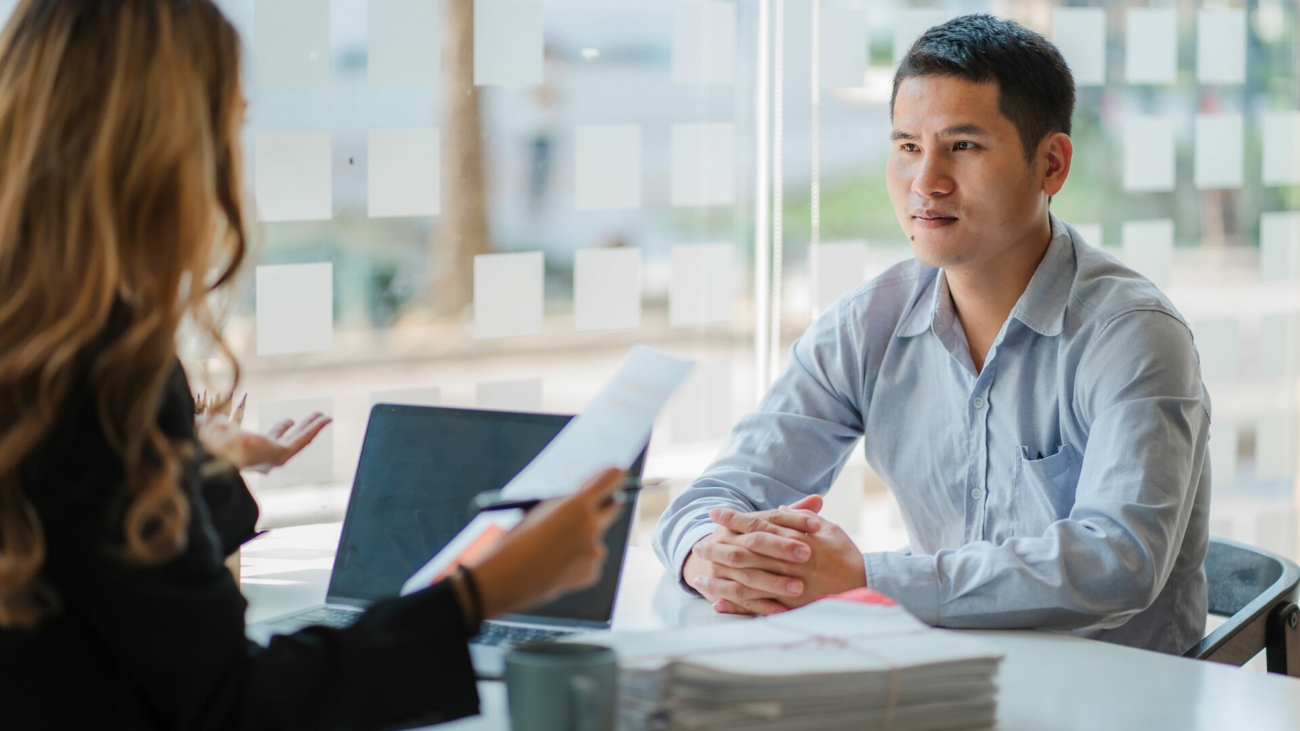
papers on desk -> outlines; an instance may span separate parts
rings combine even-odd
[[[877,592],[858,590],[768,618],[674,630],[589,636],[585,640],[611,646],[620,654],[620,729],[744,729],[774,731],[789,729],[891,729],[895,731],[928,731],[992,727],[996,717],[996,672],[1003,655],[996,648],[968,636],[930,628]]]
[[[629,469],[648,441],[655,418],[685,378],[693,364],[640,345],[633,347],[620,369],[583,413],[570,421],[548,446],[501,490],[502,497],[510,500],[547,499],[572,493],[600,471],[610,468]],[[523,510],[487,512],[476,517],[402,587],[403,596],[438,582],[462,562],[469,563],[490,551],[496,542],[523,519]]]

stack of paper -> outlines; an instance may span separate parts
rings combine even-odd
[[[1002,653],[975,638],[929,627],[877,593],[861,590],[841,598],[825,599],[796,610],[764,619],[645,633],[618,633],[589,639],[613,646],[620,654],[620,729],[653,729],[885,729],[900,731],[990,728],[996,720],[996,674]]]

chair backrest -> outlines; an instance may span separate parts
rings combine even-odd
[[[1224,539],[1210,538],[1204,565],[1208,587],[1208,610],[1211,614],[1229,617],[1227,621],[1185,653],[1186,657],[1209,659],[1241,665],[1264,648],[1266,638],[1265,621],[1278,605],[1295,601],[1300,590],[1300,567],[1287,559],[1256,548]]]
[[[1272,554],[1246,546],[1211,538],[1204,564],[1208,583],[1209,613],[1227,617],[1237,614],[1254,600],[1267,592],[1284,573],[1285,564]]]

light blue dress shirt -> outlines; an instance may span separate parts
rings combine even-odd
[[[866,584],[889,595],[929,624],[957,628],[1042,628],[1171,653],[1182,653],[1203,637],[1208,604],[1203,563],[1207,548],[1211,471],[1206,449],[1211,409],[1189,327],[1154,284],[1083,241],[1074,229],[1052,217],[1052,238],[1044,257],[977,374],[942,271],[909,259],[844,296],[793,345],[790,364],[755,410],[737,422],[717,460],[663,513],[653,542],[657,555],[679,575],[692,546],[716,527],[706,513],[718,505],[746,511],[774,508],[828,490],[861,436],[867,461],[895,494],[911,540],[910,551],[865,554]]]

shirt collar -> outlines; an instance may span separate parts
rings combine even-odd
[[[1065,311],[1074,283],[1075,258],[1071,232],[1068,226],[1049,213],[1052,236],[1045,254],[1029,284],[1010,314],[1030,328],[1044,336],[1057,336],[1062,331]]]
[[[895,337],[913,337],[930,330],[943,298],[947,296],[946,280],[940,287],[940,280],[944,278],[942,270],[927,268],[929,275],[924,281],[924,285],[919,288],[908,310],[895,332]]]
[[[1049,214],[1052,236],[1045,254],[1029,284],[1009,315],[1044,336],[1059,336],[1063,326],[1064,314],[1073,284],[1074,250],[1070,228],[1053,215]],[[895,332],[895,337],[914,337],[934,328],[935,324],[954,318],[945,273],[941,270],[931,269],[936,275],[930,277],[918,292]]]

